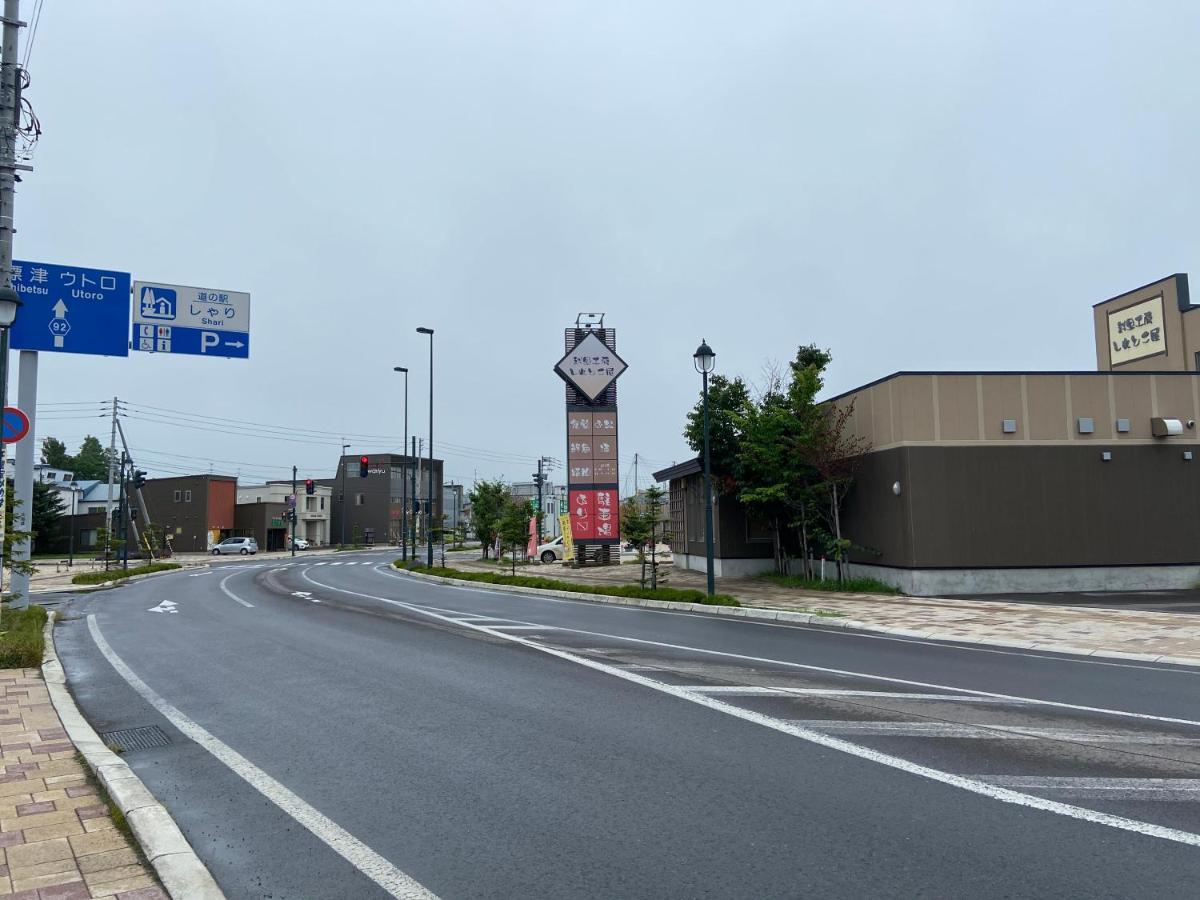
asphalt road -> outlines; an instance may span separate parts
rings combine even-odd
[[[386,566],[394,554],[377,552],[295,562],[238,561],[70,599],[56,637],[76,698],[99,732],[158,725],[170,743],[125,754],[129,763],[170,810],[230,897],[345,898],[399,896],[562,898],[821,897],[1193,897],[1200,862],[1200,671],[980,648],[450,587],[417,581]]]

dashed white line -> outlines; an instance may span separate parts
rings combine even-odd
[[[826,733],[862,736],[957,739],[1020,740],[1047,740],[1077,743],[1174,745],[1200,745],[1200,737],[1158,733],[1111,731],[988,724],[984,723],[957,723],[922,720],[913,721],[809,720],[793,720],[797,725]]]
[[[162,698],[125,664],[106,641],[92,613],[88,617],[88,627],[96,646],[112,666],[137,693],[185,735],[202,747],[390,895],[401,900],[438,900],[433,893],[309,804]]]
[[[1039,702],[1027,699],[1002,699],[993,697],[942,693],[920,693],[822,688],[800,688],[781,686],[741,686],[685,685],[685,689],[704,694],[720,694],[729,696],[746,695],[800,696],[863,697],[882,699],[930,701],[945,701],[988,704],[1022,705]]]

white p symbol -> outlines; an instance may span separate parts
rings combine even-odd
[[[216,347],[219,343],[219,333],[203,331],[201,334],[201,354],[206,353],[208,347]]]

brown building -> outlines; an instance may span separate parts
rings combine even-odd
[[[1095,306],[1098,372],[899,372],[829,400],[840,407],[853,406],[849,426],[870,448],[842,509],[843,532],[860,548],[851,557],[854,573],[874,576],[916,594],[1191,587],[1200,577],[1200,445],[1195,422],[1200,419],[1200,317],[1188,300],[1187,275],[1175,275]],[[771,567],[771,534],[756,528],[733,499],[725,496],[716,503],[715,524],[722,574],[739,574]],[[671,481],[672,511],[682,564],[694,568],[704,567],[703,502],[697,464],[691,462],[657,474]]]
[[[142,489],[151,523],[164,526],[166,536],[175,552],[205,552],[234,532],[237,483],[234,477],[216,475],[194,475],[148,480]]]
[[[320,484],[331,487],[330,543],[341,543],[344,532],[345,543],[398,544],[403,524],[404,499],[408,497],[410,513],[414,508],[412,500],[413,482],[424,510],[431,491],[428,457],[415,460],[409,456],[387,453],[367,454],[367,476],[361,476],[360,454],[346,455],[340,458],[337,472],[333,478],[320,480]],[[443,461],[435,458],[432,462],[433,468],[432,491],[432,521],[436,528],[443,511]],[[423,537],[423,519],[418,520],[414,527],[411,517],[408,523]]]

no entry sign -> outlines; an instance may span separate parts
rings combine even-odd
[[[3,420],[2,441],[5,445],[18,442],[28,434],[30,426],[28,417],[19,409],[15,407],[3,407]]]

